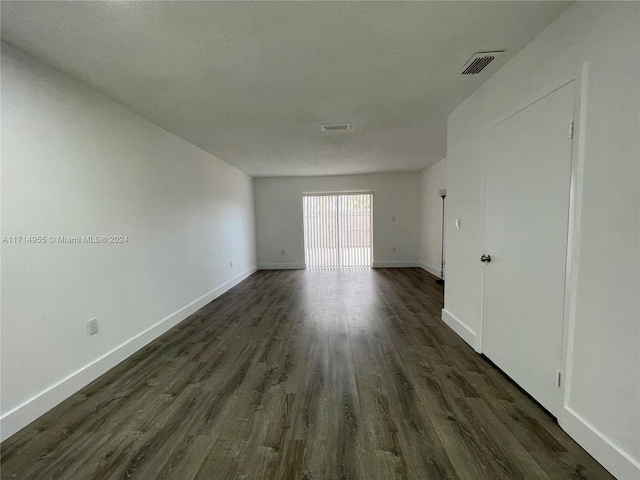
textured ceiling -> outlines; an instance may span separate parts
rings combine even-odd
[[[449,113],[564,10],[571,2],[484,2],[92,2],[1,2],[2,39],[40,58],[88,84],[155,123],[254,176],[319,175],[420,170],[446,156],[446,120]],[[459,70],[475,51],[506,49],[506,53],[477,76],[460,76]],[[352,122],[349,132],[321,132],[320,122]]]

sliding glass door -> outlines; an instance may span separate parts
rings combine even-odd
[[[346,193],[344,194],[309,194],[303,196],[305,259],[307,268],[346,267],[370,267],[372,263],[372,217],[373,193]]]

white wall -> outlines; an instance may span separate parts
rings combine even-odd
[[[427,271],[439,277],[441,264],[442,230],[442,199],[437,192],[441,189],[446,189],[446,158],[422,171],[421,186],[421,231],[420,254],[420,266]]]
[[[255,193],[258,248],[258,260],[260,268],[305,268],[303,229],[302,193],[356,191],[373,191],[374,199],[373,230],[374,266],[386,267],[401,266],[417,266],[419,255],[420,221],[420,173],[381,174],[317,177],[280,177],[255,179]],[[391,251],[396,247],[396,252]]]
[[[89,88],[10,47],[2,45],[2,236],[27,235],[127,235],[127,244],[2,244],[2,368],[2,438],[6,438],[255,270],[256,269],[254,201],[251,177],[136,115]],[[89,337],[86,333],[86,319],[99,318],[100,333]]]
[[[447,286],[444,319],[460,330],[468,329],[471,338],[480,332],[483,266],[478,260],[483,251],[484,227],[485,130],[489,121],[563,75],[579,74],[584,61],[588,62],[583,89],[581,126],[579,132],[579,181],[577,187],[577,242],[574,263],[575,281],[565,355],[568,370],[565,382],[565,407],[559,419],[561,425],[598,460],[620,479],[640,478],[640,333],[639,184],[640,132],[640,5],[636,2],[578,2],[573,5],[451,114],[448,121]],[[455,218],[462,218],[462,229],[456,232],[453,227]]]

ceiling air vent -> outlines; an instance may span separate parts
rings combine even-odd
[[[461,72],[462,75],[474,75],[479,73],[496,58],[504,53],[504,51],[493,51],[489,52],[478,52],[473,55],[466,63],[463,68]]]
[[[349,130],[351,125],[350,122],[344,122],[340,123],[325,123],[321,124],[321,130],[329,132],[334,131],[340,131]]]

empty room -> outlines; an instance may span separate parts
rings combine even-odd
[[[0,1],[1,24],[0,475],[3,480],[234,480],[640,480],[640,1]]]

